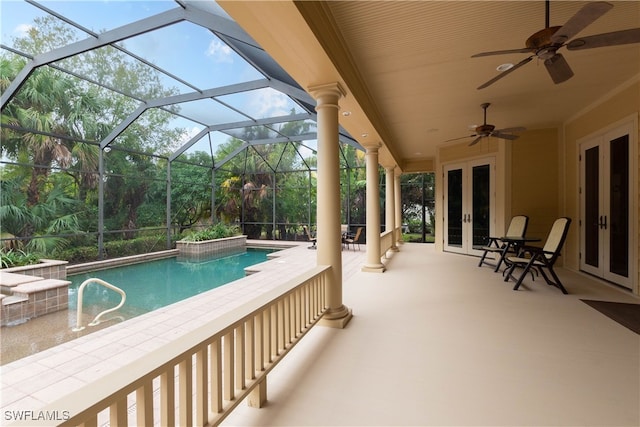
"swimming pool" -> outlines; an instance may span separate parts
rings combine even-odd
[[[244,268],[266,261],[267,255],[280,249],[259,248],[261,249],[243,248],[241,252],[215,256],[206,260],[190,261],[175,257],[67,276],[72,283],[69,287],[69,309],[34,318],[20,325],[3,327],[0,335],[2,354],[0,362],[3,365],[132,318],[221,286],[245,276]],[[104,316],[99,325],[75,332],[71,329],[76,326],[77,290],[80,284],[88,278],[99,278],[125,290],[127,296],[125,305],[117,311]],[[87,324],[99,313],[120,303],[120,296],[116,292],[95,284],[91,284],[84,288],[83,314],[83,323]]]
[[[77,291],[82,282],[90,278],[99,278],[126,291],[126,303],[118,312],[128,318],[143,314],[221,286],[245,276],[245,268],[267,260],[267,254],[275,251],[271,249],[263,249],[248,248],[222,256],[216,256],[207,260],[191,261],[175,257],[74,275],[66,278],[73,283],[69,286],[69,309],[75,311],[77,307]],[[120,294],[96,284],[90,284],[84,288],[83,303],[83,312],[96,315],[103,310],[116,306],[120,301]]]

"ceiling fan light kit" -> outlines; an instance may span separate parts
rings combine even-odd
[[[557,50],[565,46],[570,50],[579,50],[636,43],[640,43],[640,28],[629,29],[589,36],[571,40],[576,35],[613,8],[613,4],[603,1],[591,2],[584,6],[562,26],[549,26],[549,0],[546,0],[545,28],[531,35],[525,42],[526,48],[485,52],[473,55],[473,57],[518,53],[527,53],[531,55],[514,66],[504,70],[497,76],[477,88],[482,89],[487,87],[529,62],[535,57],[543,61],[546,69],[555,84],[559,84],[573,77],[574,73],[565,58]]]

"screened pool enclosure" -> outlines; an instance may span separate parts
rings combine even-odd
[[[236,24],[212,1],[24,1],[2,2],[1,84],[2,137],[0,167],[0,225],[4,249],[17,248],[78,261],[168,248],[187,231],[219,222],[238,225],[251,238],[305,240],[302,226],[313,228],[316,221],[316,153],[317,145],[315,101]],[[351,228],[365,224],[365,178],[363,149],[347,132],[340,128],[342,222]]]
[[[6,246],[21,241],[39,249],[69,241],[73,247],[94,248],[96,257],[103,253],[104,244],[112,240],[143,238],[154,240],[153,246],[164,248],[187,229],[220,220],[240,225],[250,237],[293,239],[301,236],[301,226],[315,223],[315,157],[316,143],[315,103],[259,46],[212,2],[195,1],[69,2],[25,2],[2,3],[2,238]],[[364,222],[356,201],[359,180],[363,181],[361,147],[344,131],[340,136],[345,188],[343,200],[356,211],[345,210],[345,221]]]

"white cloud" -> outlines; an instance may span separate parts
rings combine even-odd
[[[33,28],[33,26],[29,24],[20,24],[14,29],[14,33],[19,37],[25,37],[29,31]]]
[[[279,92],[272,90],[259,90],[250,98],[250,111],[257,113],[257,117],[260,118],[275,116],[287,115],[290,113],[289,108],[289,101],[287,96]]]
[[[225,44],[218,40],[213,40],[209,45],[205,55],[212,57],[216,62],[220,62],[233,63],[233,52],[231,48]]]

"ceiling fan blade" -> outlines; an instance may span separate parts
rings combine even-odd
[[[520,137],[518,135],[506,134],[502,133],[498,131],[493,131],[495,132],[492,132],[491,136],[507,140],[514,140]]]
[[[470,146],[472,146],[479,142],[482,138],[482,136],[478,136],[477,138],[472,141],[469,145]]]
[[[505,133],[522,132],[526,131],[526,128],[524,127],[512,127],[510,128],[506,128],[495,130],[494,133],[498,132],[501,133]]]
[[[574,74],[567,62],[561,54],[555,54],[554,56],[544,61],[545,66],[554,83],[557,84],[561,83],[571,78]]]
[[[633,28],[635,29],[630,29],[589,36],[573,40],[566,45],[567,49],[572,50],[576,50],[587,49],[610,46],[629,44],[636,43],[640,43],[640,28]]]
[[[516,53],[534,53],[536,49],[528,48],[521,48],[519,49],[513,49],[507,50],[493,51],[478,53],[471,56],[473,58],[477,57],[481,57],[495,55],[509,54]]]
[[[462,137],[447,140],[444,142],[449,142],[458,140],[465,139],[478,136],[476,135],[478,134],[474,134],[470,135]]]
[[[485,83],[477,88],[479,90],[487,87],[519,68],[524,65],[531,61],[535,55],[526,58],[511,68],[501,73],[497,76],[490,80]]]
[[[595,21],[611,9],[613,4],[602,1],[589,3],[582,8],[559,29],[555,32],[551,38],[551,42],[554,44],[560,45],[566,42]]]

